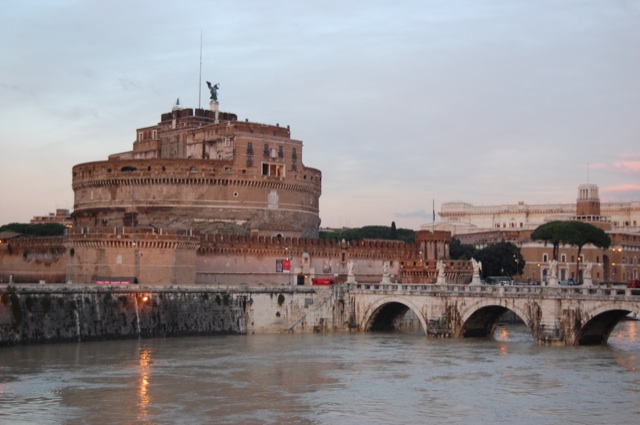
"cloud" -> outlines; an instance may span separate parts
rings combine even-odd
[[[626,173],[636,173],[640,172],[640,160],[638,161],[624,161],[613,163],[612,165],[614,168]]]
[[[640,192],[640,185],[634,184],[627,184],[623,185],[615,186],[608,187],[603,189],[603,192],[608,193],[629,193]]]

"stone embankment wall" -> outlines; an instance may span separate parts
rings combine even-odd
[[[129,338],[143,338],[194,335],[237,334],[279,332],[313,332],[335,329],[345,320],[342,304],[331,302],[337,291],[332,288],[321,289],[309,288],[252,288],[160,287],[131,285],[115,286],[67,285],[16,285],[0,287],[0,346],[23,344],[84,341]]]

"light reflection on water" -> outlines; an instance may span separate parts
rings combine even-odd
[[[151,402],[151,398],[148,391],[152,359],[152,351],[147,347],[142,347],[139,351],[139,373],[140,377],[139,380],[138,401],[139,411],[138,420],[143,421],[147,420],[147,408]]]
[[[622,322],[613,332],[606,347],[542,347],[535,344],[527,328],[521,325],[498,326],[494,339],[427,339],[421,334],[306,334],[162,339],[0,348],[0,423],[63,423],[67,424],[158,423],[281,424],[441,423],[554,424],[563,422],[587,424],[636,422],[640,409],[638,403],[640,392],[638,322]]]

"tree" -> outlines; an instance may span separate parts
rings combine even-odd
[[[482,262],[482,273],[483,277],[491,276],[506,275],[512,276],[517,275],[521,275],[525,265],[525,261],[520,252],[520,250],[514,243],[502,241],[498,243],[490,244],[475,253],[474,257]]]
[[[553,247],[552,254],[553,260],[558,260],[558,249],[560,244],[565,244],[568,242],[570,230],[567,224],[570,222],[560,221],[551,221],[553,222],[546,223],[536,228],[530,236],[533,241],[541,240],[545,242],[545,246],[548,243],[552,243]]]
[[[390,232],[390,238],[395,240],[398,239],[398,234],[395,221],[392,221]]]
[[[467,244],[462,244],[458,238],[452,238],[450,244],[450,258],[454,260],[471,260],[474,256],[477,250],[473,245]]]
[[[1,226],[0,227],[0,231],[12,231],[27,236],[47,237],[52,236],[60,236],[64,235],[66,228],[63,224],[55,223],[39,223],[35,224],[25,223],[11,223]]]
[[[557,261],[558,255],[558,248],[560,244],[566,244],[578,247],[578,253],[577,258],[580,258],[582,247],[589,243],[599,248],[605,249],[610,246],[611,240],[604,230],[585,222],[575,221],[554,221],[542,225],[535,229],[531,236],[531,240],[542,240],[553,243],[553,259]],[[575,276],[579,276],[580,261],[576,262],[576,271]]]
[[[406,243],[411,243],[415,242],[415,232],[410,229],[396,229],[395,238],[392,234],[392,227],[386,226],[365,226],[361,228],[346,229],[330,232],[320,232],[319,238],[322,239],[342,241],[343,240],[350,241],[368,239],[384,239],[388,240],[393,239],[402,241]]]
[[[604,249],[608,248],[611,244],[611,240],[604,230],[585,222],[571,222],[571,231],[568,242],[570,245],[577,246],[578,248],[577,258],[580,259],[582,249],[584,245],[591,244],[599,248]],[[576,270],[575,277],[579,276],[580,261],[576,261]]]

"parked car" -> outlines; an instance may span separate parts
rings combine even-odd
[[[514,281],[508,276],[489,276],[491,277],[487,277],[485,283],[489,285],[514,285]]]

